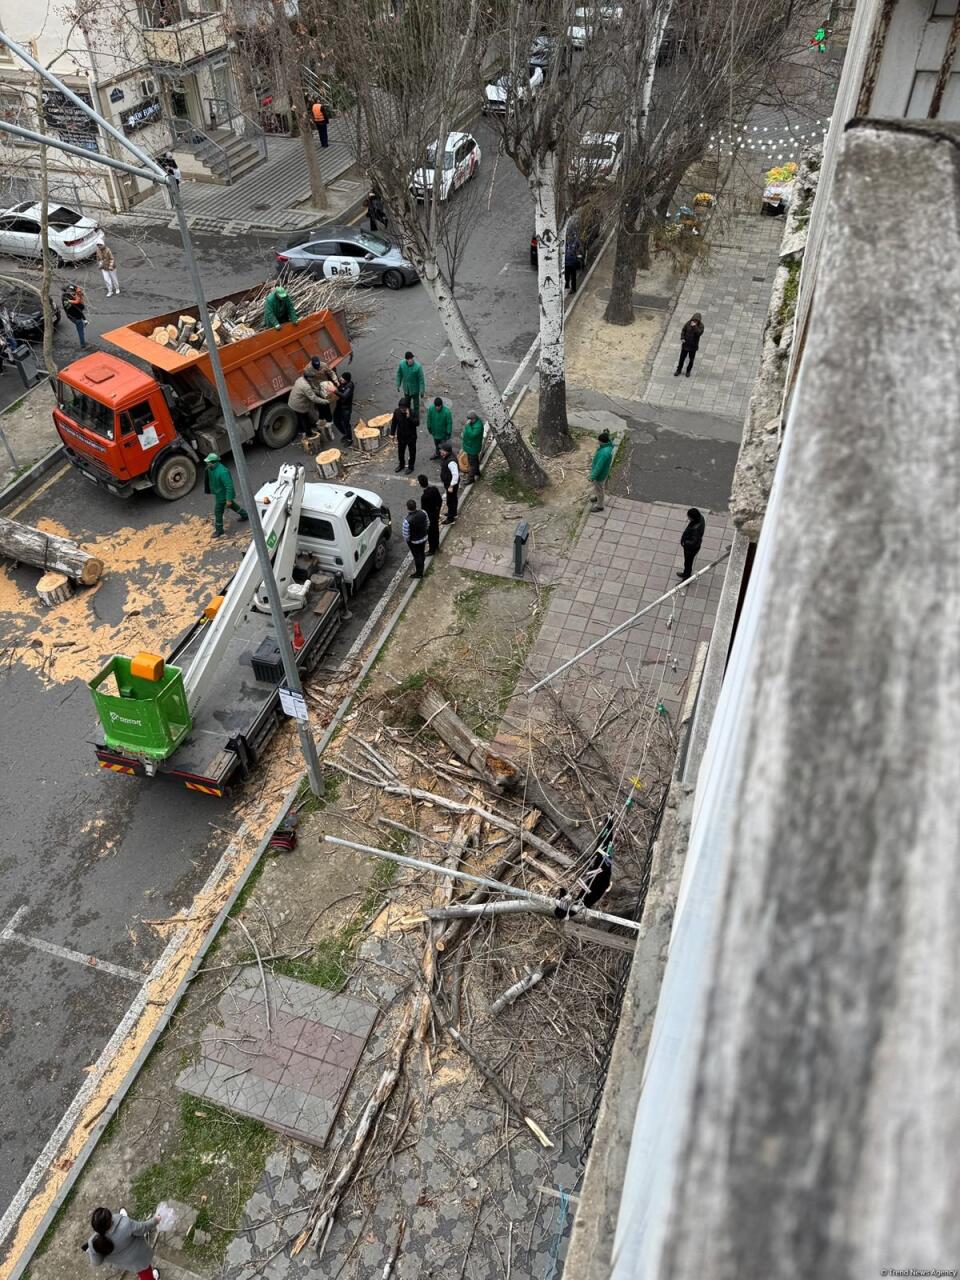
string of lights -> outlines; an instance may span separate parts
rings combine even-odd
[[[763,159],[781,159],[785,154],[794,155],[804,141],[821,141],[830,123],[830,116],[825,120],[817,120],[814,125],[806,126],[807,132],[796,134],[787,132],[784,136],[777,126],[763,126],[749,125],[735,126],[732,134],[717,134],[709,136],[709,145],[715,145],[722,149],[727,148],[727,155],[733,155],[735,149],[759,152]]]

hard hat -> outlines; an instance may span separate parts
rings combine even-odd
[[[211,452],[205,457],[204,462],[208,464],[211,463],[215,463],[220,461],[220,457],[216,452]]]

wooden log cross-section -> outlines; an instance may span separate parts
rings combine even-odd
[[[37,567],[45,571],[52,570],[75,580],[82,585],[94,585],[103,573],[103,562],[82,549],[75,542],[0,516],[0,554],[12,560]]]
[[[520,772],[514,763],[478,738],[457,715],[448,701],[434,688],[428,685],[422,690],[418,703],[418,711],[426,723],[461,760],[474,769],[494,788],[501,791],[515,788],[521,780]]]
[[[54,605],[63,603],[74,595],[74,590],[70,579],[63,574],[55,572],[47,572],[38,580],[36,590],[42,602],[49,607]]]

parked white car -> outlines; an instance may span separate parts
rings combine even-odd
[[[578,153],[569,163],[569,176],[571,181],[584,185],[600,182],[612,181],[620,171],[622,160],[622,135],[616,131],[608,133],[587,133],[582,136]]]
[[[54,205],[49,207],[48,244],[58,263],[77,262],[93,256],[102,234],[99,225],[93,220],[65,206]],[[0,252],[12,256],[41,259],[40,228],[41,207],[38,203],[26,202],[5,210],[0,216]]]
[[[485,86],[485,97],[483,107],[484,114],[492,113],[501,114],[506,112],[508,99],[511,91],[512,77],[508,72]],[[534,95],[544,84],[544,74],[541,66],[530,66],[528,86],[521,89],[519,96],[524,98],[527,94]]]
[[[455,132],[448,135],[442,157],[439,196],[442,202],[477,173],[481,159],[481,151],[475,139],[469,133]],[[417,200],[423,200],[433,193],[434,187],[436,156],[438,148],[435,144],[428,149],[426,166],[417,169],[411,175],[410,190]]]
[[[592,9],[579,8],[574,11],[573,22],[568,28],[568,38],[572,47],[578,50],[584,49],[588,40],[593,37],[595,15]]]

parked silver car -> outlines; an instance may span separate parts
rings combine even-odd
[[[391,289],[399,289],[418,280],[416,268],[404,258],[400,250],[387,236],[360,228],[341,225],[329,225],[315,229],[297,232],[276,253],[278,274],[287,271],[303,271],[325,279],[354,278],[363,283],[382,284]]]

